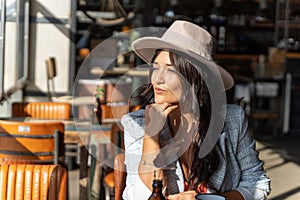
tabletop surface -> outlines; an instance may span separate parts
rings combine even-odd
[[[32,118],[28,117],[24,118],[19,117],[17,118],[1,118],[1,120],[7,120],[25,122],[49,122],[58,121],[62,122],[65,126],[64,139],[64,143],[72,144],[73,143],[77,143],[82,145],[90,143],[90,141],[93,141],[93,143],[101,143],[105,144],[110,143],[110,137],[111,123],[106,123],[101,125],[97,124],[92,124],[90,121],[86,120],[82,120],[72,119],[66,120],[46,119]]]

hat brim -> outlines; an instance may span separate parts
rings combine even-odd
[[[211,61],[194,52],[187,49],[182,48],[178,46],[168,42],[160,38],[152,37],[144,37],[134,41],[132,44],[132,47],[136,54],[147,63],[150,64],[152,59],[155,54],[156,49],[168,49],[172,51],[176,51],[179,55],[183,56],[197,66],[201,68],[207,68],[204,70],[208,70],[210,71],[216,76],[221,76],[224,86],[225,90],[227,90],[233,87],[234,83],[234,81],[231,75],[225,69],[218,65],[213,61]]]

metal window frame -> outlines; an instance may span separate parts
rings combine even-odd
[[[16,21],[16,42],[17,40],[16,47],[17,50],[16,55],[16,67],[18,71],[18,75],[17,80],[15,85],[5,91],[4,86],[5,59],[5,38],[6,16],[6,0],[3,0],[1,6],[2,10],[1,15],[0,43],[0,49],[1,53],[0,58],[0,103],[2,103],[14,93],[25,85],[28,81],[28,68],[29,46],[30,12],[30,7],[29,0],[16,0],[16,9],[17,14]]]

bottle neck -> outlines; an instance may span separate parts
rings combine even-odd
[[[152,193],[148,200],[165,200],[165,199],[162,193],[163,184],[162,180],[159,180],[155,178],[156,176],[154,175],[154,179],[152,183]]]
[[[153,180],[152,189],[153,187],[152,191],[157,193],[161,193],[162,191],[162,189],[163,185],[161,180]]]
[[[155,193],[161,193],[162,192],[162,188],[154,187],[153,186],[152,192]]]

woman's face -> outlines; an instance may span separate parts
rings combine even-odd
[[[152,67],[152,71],[151,82],[153,86],[154,92],[155,103],[161,104],[164,103],[178,104],[180,98],[182,93],[182,88],[180,80],[178,73],[174,67],[171,63],[169,56],[169,52],[165,51],[163,51],[158,54],[153,63]]]

